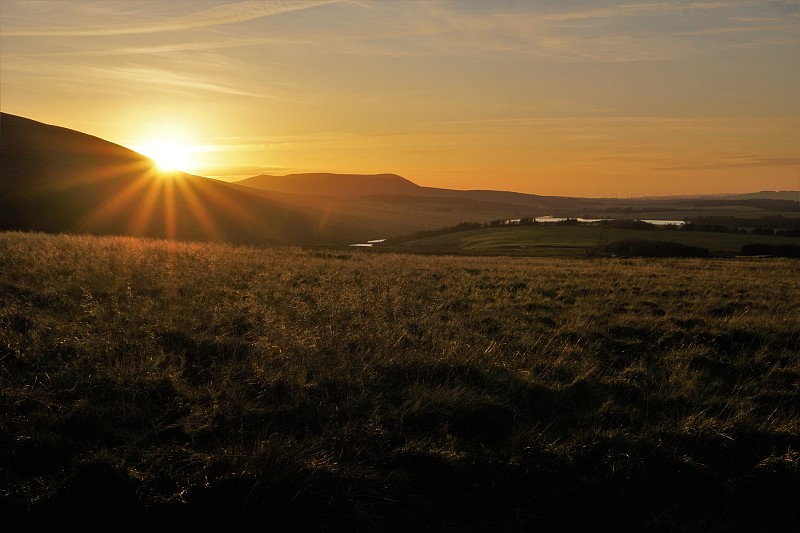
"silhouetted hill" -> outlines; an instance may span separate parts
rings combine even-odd
[[[135,235],[200,240],[220,240],[243,243],[296,242],[348,242],[353,230],[343,221],[333,224],[321,224],[323,215],[309,208],[286,205],[219,181],[179,172],[165,173],[157,170],[151,160],[133,151],[90,135],[4,113],[0,117],[0,229]]]
[[[309,194],[329,196],[359,196],[389,194],[415,194],[422,188],[403,177],[393,174],[360,175],[356,174],[313,173],[304,173],[281,176],[259,175],[236,182],[239,185],[277,192],[297,194]]]
[[[462,201],[477,207],[476,212],[481,212],[490,207],[495,208],[502,206],[510,212],[514,212],[521,206],[543,210],[575,210],[598,205],[598,202],[591,199],[545,196],[507,191],[489,190],[462,190],[426,187],[420,186],[405,178],[394,174],[361,175],[355,174],[311,173],[280,176],[260,175],[235,182],[239,185],[277,193],[319,197],[324,196],[342,198],[362,198],[371,195],[373,201],[381,201],[385,203],[407,203],[410,197],[419,202]],[[299,200],[283,197],[289,203]]]
[[[420,186],[405,178],[394,174],[377,174],[373,175],[322,173],[306,173],[278,176],[260,175],[234,182],[239,185],[275,192],[304,195],[347,197],[380,196],[395,195],[446,198],[461,198],[475,201],[519,205],[536,205],[543,206],[554,198],[514,192],[487,190],[455,190]]]

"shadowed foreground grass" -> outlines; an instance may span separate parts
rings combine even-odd
[[[800,263],[790,260],[584,260],[419,256],[279,248],[261,249],[116,238],[0,233],[0,495],[4,522],[20,528],[177,529],[368,531],[508,531],[584,529],[706,531],[791,530],[799,518],[795,498],[800,491]]]

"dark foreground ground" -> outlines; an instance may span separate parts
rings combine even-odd
[[[794,531],[800,518],[800,264],[795,260],[594,260],[424,256],[283,248],[255,249],[131,239],[0,233],[0,509],[5,530],[66,530],[71,524],[85,530],[456,531],[614,530],[619,531]]]

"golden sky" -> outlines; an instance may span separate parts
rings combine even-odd
[[[605,196],[800,190],[800,15],[797,1],[601,1],[597,0],[419,1],[89,1],[0,0],[0,105],[3,111],[89,133],[136,149],[163,140],[191,146],[190,172],[227,179],[296,172],[397,173],[421,185],[462,189],[498,189],[550,195]]]

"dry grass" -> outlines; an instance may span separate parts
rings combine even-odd
[[[510,530],[591,528],[731,531],[790,528],[798,520],[792,496],[800,489],[800,278],[796,260],[585,260],[426,256],[292,248],[259,249],[121,238],[0,233],[0,487],[4,512],[19,527],[45,528],[70,521],[93,528],[271,527],[275,530]]]

